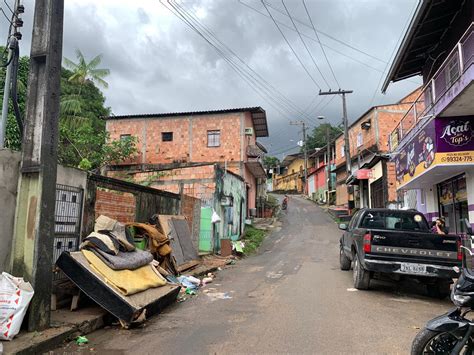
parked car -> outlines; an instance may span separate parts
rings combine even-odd
[[[354,288],[359,289],[368,289],[372,278],[387,275],[397,280],[403,277],[413,277],[426,284],[428,292],[431,296],[443,298],[449,295],[452,279],[457,277],[461,265],[462,257],[459,237],[452,235],[442,235],[431,232],[430,228],[423,214],[415,210],[369,209],[362,209],[355,214],[348,225],[340,223],[339,228],[344,231],[340,241],[340,270],[349,270],[353,266]]]

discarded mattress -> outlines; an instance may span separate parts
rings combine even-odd
[[[103,276],[92,268],[82,252],[72,252],[74,253],[63,252],[58,259],[56,264],[78,288],[99,305],[122,321],[130,323],[145,309],[147,317],[160,312],[167,306],[176,301],[180,287],[176,285],[172,285],[168,284],[161,287],[153,288],[128,296],[122,294],[112,286],[108,284]]]
[[[149,264],[133,270],[123,269],[125,270],[113,270],[96,255],[91,250],[82,250],[83,254],[89,263],[92,269],[105,279],[107,283],[113,285],[120,292],[125,295],[132,295],[146,290],[152,288],[164,286],[167,282],[163,277],[153,270],[153,266]]]

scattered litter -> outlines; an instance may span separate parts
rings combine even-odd
[[[199,284],[200,284],[200,280],[195,278],[191,276],[181,276],[177,278],[178,281],[183,287],[188,288],[197,289]],[[197,284],[195,281],[196,279],[198,282]]]
[[[187,287],[185,293],[189,295],[196,295],[196,291],[192,288],[188,287],[188,289]]]
[[[234,250],[238,253],[243,253],[243,248],[245,247],[245,243],[241,241],[233,241],[232,244],[232,250]]]
[[[87,344],[88,342],[88,341],[87,337],[83,336],[78,336],[76,339],[76,344],[79,345]]]
[[[218,267],[217,270],[221,271],[223,269],[220,267]]]
[[[226,292],[219,292],[213,293],[209,292],[208,291],[207,296],[209,296],[212,302],[213,301],[220,299],[224,300],[225,299],[232,299],[232,296],[228,295],[230,294]]]
[[[213,279],[212,277],[205,277],[207,278],[203,278],[202,281],[202,285],[204,286],[209,283],[212,283]]]
[[[418,326],[412,326],[413,329],[419,330],[421,328]]]
[[[347,291],[352,292],[354,292],[359,291],[355,288],[348,288]]]

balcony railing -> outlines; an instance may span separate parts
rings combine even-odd
[[[421,93],[414,102],[403,117],[398,125],[391,133],[389,139],[390,148],[393,152],[402,140],[408,137],[415,127],[420,126],[434,116],[434,108],[436,104],[461,77],[464,72],[474,63],[474,23],[472,23],[463,35],[460,40],[441,65],[430,81],[426,83]]]

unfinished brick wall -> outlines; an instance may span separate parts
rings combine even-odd
[[[197,250],[198,246],[199,238],[201,203],[200,199],[190,196],[186,195],[182,195],[181,204],[181,215],[185,216],[189,226],[191,232],[192,238],[193,243]]]
[[[95,213],[96,218],[100,215],[104,215],[123,223],[135,221],[135,215],[136,203],[134,194],[99,190],[96,191]]]

